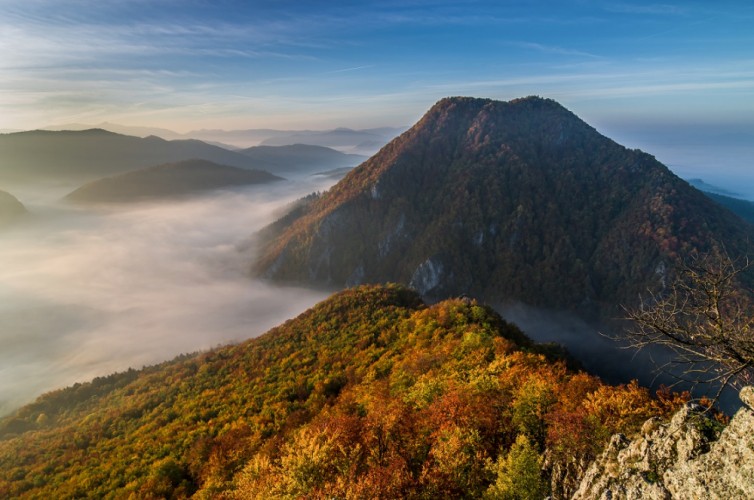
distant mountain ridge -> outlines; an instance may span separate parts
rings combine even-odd
[[[78,123],[69,123],[52,126],[41,127],[39,130],[54,131],[81,131],[95,129],[100,129],[119,134],[140,137],[146,137],[152,135],[168,140],[185,139],[192,138],[165,128],[122,125],[109,122],[102,122],[94,125]]]
[[[279,177],[262,170],[251,170],[221,165],[205,160],[194,159],[136,170],[90,182],[67,195],[66,200],[78,203],[119,203],[148,200],[174,198],[225,187],[238,186],[253,184],[263,184],[285,180]]]
[[[95,125],[72,123],[44,127],[40,130],[57,131],[78,131],[97,128],[121,134],[142,137],[153,135],[169,140],[197,139],[208,143],[225,144],[232,148],[242,149],[257,145],[283,146],[301,143],[335,148],[346,152],[360,154],[372,154],[394,137],[405,130],[405,127],[383,127],[364,129],[353,129],[342,127],[328,130],[247,129],[228,130],[218,129],[198,129],[183,134],[168,129],[153,127],[129,126],[106,122]]]
[[[696,178],[687,180],[689,183],[706,194],[712,199],[721,205],[737,215],[749,223],[754,225],[754,202],[745,199],[737,193],[706,183],[701,179]]]
[[[416,125],[381,150],[303,210],[263,230],[264,241],[254,272],[275,280],[343,286],[361,283],[396,281],[412,285],[423,294],[439,297],[467,294],[490,301],[521,300],[529,304],[585,311],[616,311],[618,304],[633,304],[648,288],[655,289],[667,280],[674,261],[694,250],[707,250],[714,241],[722,241],[735,255],[744,253],[754,231],[673,174],[649,154],[625,148],[605,137],[553,100],[532,97],[506,102],[472,98],[446,98],[437,103]]]
[[[91,180],[150,166],[193,159],[201,159],[228,166],[251,169],[280,168],[285,165],[289,170],[304,169],[311,172],[348,165],[352,166],[360,162],[362,158],[345,155],[333,150],[323,152],[323,148],[311,146],[296,148],[265,148],[264,155],[250,149],[244,154],[208,144],[198,140],[179,140],[167,141],[156,136],[142,138],[118,134],[100,129],[92,129],[80,131],[32,131],[0,135],[0,179],[26,180],[43,179],[66,179]],[[312,161],[307,162],[307,151],[312,151]]]
[[[363,155],[345,154],[331,148],[320,146],[304,144],[293,144],[278,146],[255,146],[237,151],[252,159],[255,165],[272,173],[283,175],[295,173],[301,173],[312,174],[320,171],[324,168],[331,170],[347,167],[353,167],[367,159]]]
[[[718,194],[710,192],[706,192],[707,195],[722,206],[734,213],[750,224],[754,224],[754,202],[747,200]]]
[[[339,150],[362,154],[375,152],[390,140],[406,129],[398,127],[385,127],[376,129],[355,130],[344,127],[326,131],[297,131],[275,135],[262,141],[261,145],[277,146],[300,143],[331,147]]]
[[[249,157],[195,140],[167,141],[155,136],[143,138],[122,135],[99,129],[80,131],[34,131],[0,135],[0,158],[4,159],[0,171],[0,176],[23,180],[39,178],[86,178],[91,179],[124,172],[148,166],[197,158],[241,168],[254,168],[254,161]]]
[[[712,193],[728,197],[737,198],[744,198],[739,194],[731,191],[708,183],[703,180],[699,178],[691,178],[686,181],[693,186],[701,191],[708,193]]]

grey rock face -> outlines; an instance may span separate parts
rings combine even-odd
[[[441,284],[444,270],[442,262],[435,258],[430,258],[420,264],[413,274],[409,285],[423,295],[426,295],[430,293]]]
[[[664,424],[655,419],[648,420],[642,428],[641,435],[631,441],[620,435],[613,436],[606,451],[589,467],[573,499],[754,499],[754,412],[746,407],[739,410],[725,429],[719,432],[719,424],[711,420],[700,406],[689,404],[676,413],[669,423]],[[747,388],[741,394],[742,400],[748,403],[754,395],[754,389]]]
[[[748,386],[743,388],[740,392],[739,397],[741,400],[749,409],[754,410],[754,387]]]

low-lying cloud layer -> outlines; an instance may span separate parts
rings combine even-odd
[[[220,193],[197,199],[167,204],[146,204],[91,211],[44,203],[30,206],[33,215],[22,224],[0,234],[0,416],[45,391],[124,369],[160,362],[173,356],[255,336],[299,313],[325,297],[325,293],[273,285],[249,278],[250,235],[274,218],[282,206],[301,195],[322,187],[298,183],[294,186],[254,188]]]

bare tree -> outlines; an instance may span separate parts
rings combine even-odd
[[[678,379],[693,384],[711,384],[718,387],[713,399],[717,400],[726,386],[737,388],[754,379],[754,314],[751,289],[742,285],[741,279],[750,266],[749,259],[734,261],[723,249],[703,255],[695,255],[678,269],[675,280],[663,292],[651,295],[636,309],[627,309],[627,316],[635,325],[629,332],[629,344],[636,348],[663,346],[673,351],[674,357],[659,368]]]

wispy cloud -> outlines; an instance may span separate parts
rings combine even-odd
[[[334,74],[350,72],[356,71],[373,68],[375,66],[373,65],[360,65],[362,66],[358,66],[340,69],[327,72],[327,74]]]
[[[3,106],[0,128],[19,128],[18,121],[54,114],[56,120],[69,113],[99,114],[99,121],[125,117],[166,118],[174,111],[177,121],[195,120],[187,127],[204,128],[200,121],[211,117],[263,127],[278,105],[278,117],[295,123],[327,117],[356,116],[361,123],[370,116],[383,121],[385,113],[369,103],[382,102],[382,109],[393,109],[386,99],[395,98],[405,110],[396,120],[401,123],[441,92],[476,92],[499,97],[504,92],[576,92],[578,85],[585,95],[598,85],[621,88],[632,82],[661,92],[665,85],[692,83],[688,69],[741,58],[742,49],[753,40],[749,24],[729,10],[717,15],[706,7],[669,2],[568,0],[543,8],[524,2],[425,0],[347,2],[343,4],[281,0],[273,2],[227,2],[222,7],[205,0],[191,2],[131,0],[101,2],[37,0],[18,2],[0,0],[0,102]],[[700,41],[696,23],[709,23],[711,14],[739,28],[722,38],[716,32],[704,34],[715,43]],[[324,110],[324,102],[342,108]],[[724,88],[711,85],[701,93]],[[411,109],[406,108],[409,99],[416,99]],[[659,78],[663,65],[670,70]],[[178,128],[169,122],[155,125]],[[725,82],[722,74],[712,81]]]
[[[424,95],[451,94],[463,94],[480,95],[505,99],[522,95],[537,94],[555,98],[565,103],[591,109],[594,113],[605,116],[614,113],[625,112],[624,107],[628,102],[641,103],[633,106],[632,112],[653,115],[668,111],[668,107],[677,102],[696,101],[695,105],[673,113],[694,114],[718,120],[727,113],[742,114],[754,97],[754,68],[744,60],[709,63],[704,66],[672,65],[660,60],[653,66],[641,65],[597,64],[589,72],[581,68],[556,72],[552,71],[492,79],[451,79],[439,84],[428,84]],[[724,104],[733,96],[738,96],[734,104]]]
[[[657,15],[684,15],[688,13],[688,8],[684,6],[674,5],[675,4],[645,3],[615,2],[617,3],[606,2],[608,3],[601,4],[603,9],[610,12],[630,14]]]
[[[746,90],[754,92],[754,79],[748,80],[728,81],[688,82],[681,82],[612,86],[598,86],[588,89],[569,90],[564,93],[571,96],[587,96],[591,99],[598,98],[630,97],[645,96],[674,95],[681,93],[697,93],[703,91]]]
[[[508,42],[507,45],[524,49],[537,51],[543,53],[567,56],[581,57],[595,59],[602,59],[603,57],[592,53],[562,46],[552,45],[530,42]]]

